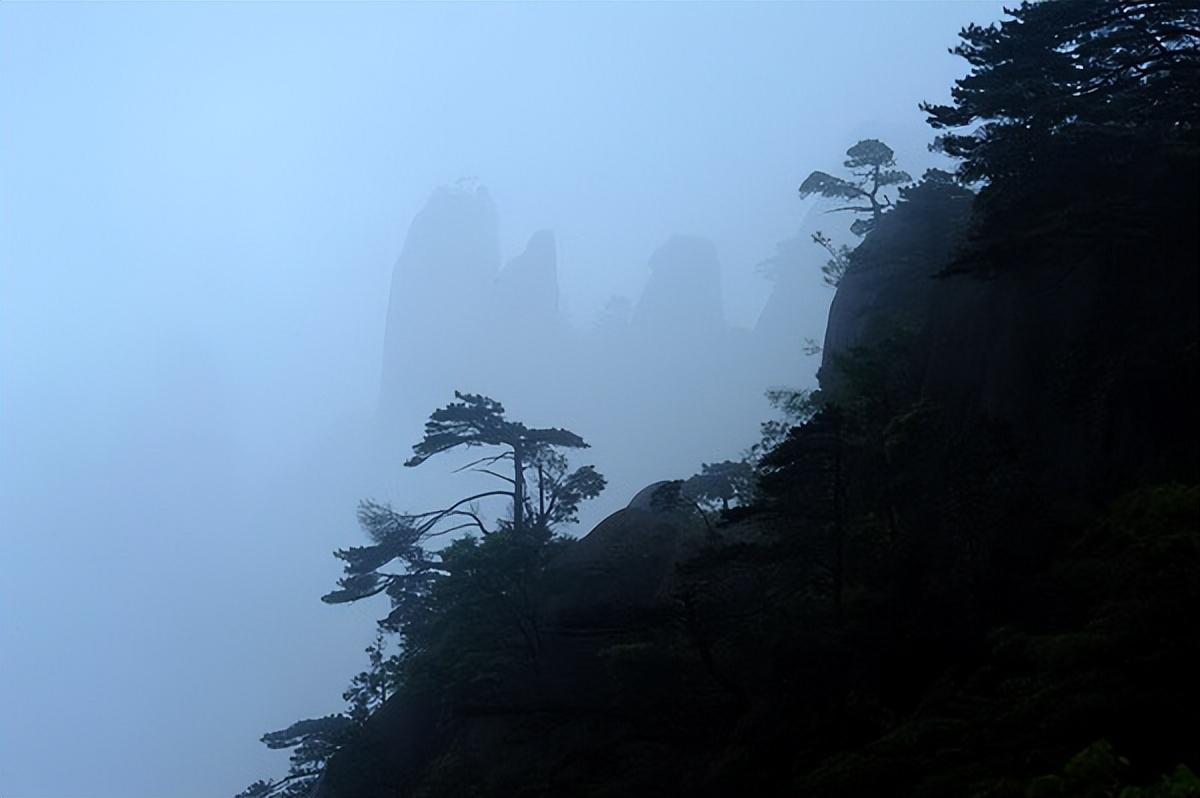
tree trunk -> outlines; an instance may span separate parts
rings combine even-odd
[[[542,465],[538,465],[538,472],[539,513],[537,526],[549,528],[546,510],[545,499],[544,471]]]
[[[843,499],[842,431],[840,419],[834,419],[833,502],[834,530],[833,596],[834,616],[835,627],[840,630],[843,624],[844,610],[845,551],[846,547],[845,510]]]
[[[513,445],[514,460],[513,525],[514,531],[519,532],[523,531],[524,521],[525,491],[523,453],[520,445]]]

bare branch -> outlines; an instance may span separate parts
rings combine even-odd
[[[413,520],[425,518],[432,516],[443,516],[463,505],[481,498],[492,496],[507,496],[511,497],[513,495],[511,491],[487,491],[463,499],[444,509],[409,515]]]
[[[477,527],[485,536],[491,533],[476,513],[462,510],[456,510],[447,514],[447,517],[452,516],[458,516],[470,518],[472,520],[454,529],[461,528],[463,526],[469,527],[472,526]],[[445,534],[448,530],[444,530],[432,534],[426,535],[427,538],[438,536]]]
[[[264,792],[255,793],[255,798],[269,798],[272,796],[278,795],[281,788],[294,780],[302,778],[312,778],[318,776],[320,773],[306,772],[301,772],[290,775],[279,780],[272,780],[266,784],[266,788]]]
[[[426,538],[432,538],[442,536],[458,530],[475,527],[478,525],[472,522],[467,522],[428,534]],[[487,534],[486,529],[484,534]]]
[[[503,496],[514,497],[513,491],[488,491],[465,498],[440,511],[433,511],[412,516],[413,519],[423,518],[427,519],[417,526],[419,534],[426,535],[443,519],[458,512],[458,508],[465,504],[481,498],[492,496]]]
[[[480,473],[484,473],[503,480],[515,485],[516,481],[512,478],[495,472],[488,469],[480,468],[476,468],[471,470]]]
[[[498,455],[480,458],[456,469],[451,473],[458,473],[481,464],[486,464],[490,465],[501,460],[513,458],[513,452],[507,451]]]

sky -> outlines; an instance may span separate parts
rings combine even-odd
[[[184,798],[231,795],[257,778],[283,773],[287,758],[258,744],[257,736],[300,718],[339,710],[341,689],[362,664],[380,607],[328,607],[317,601],[339,574],[331,549],[357,542],[353,506],[382,480],[371,456],[389,286],[408,225],[436,187],[468,176],[487,186],[496,204],[503,255],[511,258],[539,228],[556,231],[563,311],[577,327],[587,328],[611,295],[639,296],[652,251],[675,233],[713,240],[721,262],[725,318],[751,328],[772,287],[756,267],[811,209],[795,189],[812,169],[834,170],[857,138],[883,137],[912,174],[939,164],[917,103],[944,100],[966,64],[946,52],[963,24],[998,19],[999,2],[698,4],[0,3],[0,795],[4,798]],[[813,273],[814,309],[833,296]],[[602,516],[629,500],[615,494],[597,505]]]

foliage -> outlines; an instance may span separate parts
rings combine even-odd
[[[355,721],[341,713],[321,718],[298,721],[285,729],[264,734],[261,741],[271,749],[291,749],[289,774],[281,780],[259,780],[234,798],[305,798],[310,795],[329,758],[351,738]]]
[[[556,527],[577,521],[579,504],[600,494],[606,480],[590,464],[571,471],[561,449],[580,449],[589,446],[576,434],[560,428],[533,428],[507,419],[502,405],[486,396],[456,393],[457,401],[435,411],[426,425],[424,438],[413,447],[414,454],[405,465],[418,466],[434,455],[460,448],[501,449],[458,468],[484,473],[505,483],[504,488],[472,494],[439,510],[408,514],[371,501],[361,502],[358,517],[373,545],[337,550],[334,555],[345,563],[338,589],[321,598],[328,603],[346,603],[386,592],[392,600],[393,612],[383,622],[388,629],[399,629],[403,617],[427,614],[432,584],[448,573],[444,559],[426,549],[432,539],[470,528],[487,537],[493,533],[474,503],[487,499],[508,499],[511,519],[501,521],[499,528],[519,535],[529,532],[540,539]],[[493,470],[498,463],[508,463],[509,474]],[[380,570],[393,561],[401,566],[397,571]],[[533,489],[527,484],[529,474],[535,475]]]
[[[1196,126],[1200,109],[1200,10],[1194,3],[1169,0],[1099,3],[1082,0],[1025,3],[1007,12],[1010,18],[991,26],[970,25],[960,32],[961,43],[951,51],[968,61],[971,72],[955,84],[950,105],[923,104],[931,126],[946,132],[935,141],[939,149],[961,159],[957,177],[966,182],[983,182],[970,247],[962,253],[957,269],[990,274],[1022,264],[1050,264],[1067,257],[1077,261],[1085,254],[1099,260],[1141,260],[1147,242],[1159,237],[1177,238],[1177,230],[1191,225],[1197,211],[1194,185],[1198,158]]]
[[[548,564],[571,542],[546,527],[534,527],[520,533],[510,527],[483,537],[468,536],[455,540],[438,553],[446,576],[439,579],[426,607],[406,615],[399,607],[389,616],[388,625],[398,631],[404,646],[404,677],[451,695],[465,685],[480,686],[512,669],[538,668],[542,646],[539,610]]]
[[[799,187],[800,197],[807,197],[815,194],[823,197],[847,200],[850,204],[835,208],[831,212],[844,211],[867,216],[855,219],[850,229],[853,234],[863,236],[875,228],[892,201],[882,191],[893,186],[900,186],[913,180],[908,173],[896,168],[894,152],[884,143],[876,139],[866,139],[858,142],[848,150],[844,165],[852,175],[849,179],[837,177],[821,171],[813,171]],[[830,257],[821,268],[824,283],[836,289],[852,263],[852,248],[846,245],[835,245],[832,239],[820,230],[811,235],[812,242],[826,251]],[[779,261],[782,253],[770,263]]]
[[[1061,774],[1044,775],[1031,780],[1025,791],[1026,798],[1107,798],[1112,795],[1118,798],[1197,798],[1200,794],[1200,780],[1187,766],[1179,765],[1169,774],[1162,777],[1157,784],[1146,787],[1128,786],[1129,760],[1116,754],[1108,740],[1099,740],[1072,757],[1063,768]]]
[[[765,393],[766,399],[771,406],[780,416],[760,423],[760,440],[752,446],[749,452],[749,458],[754,461],[781,443],[792,428],[809,420],[820,409],[821,397],[820,392],[803,389],[773,388]]]
[[[930,293],[927,278],[945,273],[951,269],[967,236],[977,196],[956,181],[950,173],[937,169],[928,169],[915,184],[899,188],[897,202],[871,234],[847,256],[846,268],[886,287],[888,300],[871,309],[874,315],[908,313],[916,310],[916,303],[927,300]],[[924,309],[917,311],[924,317]]]
[[[365,650],[368,656],[369,667],[355,676],[342,696],[348,705],[348,714],[352,721],[361,724],[388,699],[401,683],[401,658],[395,654],[389,656],[386,652],[387,642],[382,630],[377,633],[373,641]]]
[[[1162,777],[1157,784],[1146,787],[1125,787],[1121,792],[1118,798],[1200,798],[1200,776],[1184,765],[1178,765],[1171,773]]]
[[[833,210],[867,215],[866,219],[856,219],[850,228],[855,235],[864,235],[873,228],[891,202],[881,191],[889,187],[911,182],[911,177],[904,171],[897,169],[893,150],[878,139],[861,140],[846,151],[848,157],[842,165],[853,175],[850,179],[837,177],[821,171],[814,171],[804,180],[799,189],[800,197],[807,197],[815,194],[823,197],[847,200],[851,203]]]
[[[748,462],[727,460],[718,463],[702,464],[701,471],[684,482],[682,486],[683,494],[710,511],[718,509],[728,511],[730,507],[748,504],[754,498],[756,477],[752,465]]]
[[[1079,729],[1107,730],[1151,767],[1182,751],[1181,724],[1197,704],[1188,664],[1197,658],[1197,642],[1181,634],[1175,621],[1200,611],[1194,568],[1200,567],[1200,491],[1195,486],[1159,485],[1127,494],[1065,550],[1023,484],[1021,465],[1003,436],[978,426],[967,439],[955,433],[937,408],[892,392],[887,351],[854,351],[842,356],[840,389],[761,458],[759,516],[776,539],[696,563],[705,583],[714,583],[738,563],[769,562],[775,589],[777,618],[758,616],[754,633],[760,648],[738,645],[771,658],[783,673],[804,674],[804,688],[780,676],[755,674],[765,694],[807,716],[833,740],[807,739],[806,775],[792,786],[801,795],[918,794],[901,785],[923,783],[928,795],[1024,796],[996,782],[979,782],[980,772],[1018,774],[1029,764],[1007,758],[1004,749],[1056,751],[1079,742]],[[1067,771],[1079,778],[1059,792],[1051,791],[1065,776],[1043,778],[1029,795],[1092,795],[1073,787],[1101,757],[1097,748]],[[902,763],[923,761],[937,750],[939,789]],[[1161,794],[1127,788],[1125,796]],[[1188,785],[1186,769],[1171,778]],[[954,744],[969,729],[972,737]]]
[[[456,393],[458,401],[434,411],[406,466],[418,466],[435,455],[462,447],[500,449],[457,470],[476,470],[508,483],[505,489],[475,494],[434,512],[404,513],[368,499],[359,504],[358,519],[371,543],[334,551],[345,567],[337,589],[321,597],[326,603],[347,603],[384,593],[393,607],[367,651],[369,667],[354,677],[344,694],[348,712],[300,722],[262,738],[270,748],[293,748],[289,776],[279,781],[257,781],[237,798],[297,798],[310,793],[330,757],[393,695],[406,689],[433,689],[443,696],[461,698],[463,689],[476,689],[514,667],[537,666],[540,644],[537,605],[546,565],[567,543],[554,528],[577,520],[578,505],[600,493],[606,481],[591,465],[572,470],[560,449],[587,448],[581,437],[561,428],[533,428],[507,419],[502,404],[484,396]],[[489,527],[475,503],[483,498],[509,498],[511,516]],[[465,529],[479,530],[481,537],[466,535],[435,551],[428,546],[433,539]],[[384,632],[396,634],[400,651],[388,656]],[[535,474],[536,499],[526,485],[527,474]],[[510,476],[492,469],[501,462],[511,464]]]
[[[923,104],[934,128],[956,130],[980,122],[971,132],[948,132],[937,140],[944,152],[963,159],[958,174],[965,181],[1020,180],[1079,144],[1084,137],[1100,135],[1124,136],[1132,129],[1153,129],[1167,136],[1193,130],[1200,113],[1200,86],[1195,79],[1200,63],[1200,11],[1194,4],[1162,0],[1104,3],[1077,0],[1044,3],[1025,2],[1006,12],[1011,18],[990,26],[970,25],[960,32],[961,42],[951,51],[971,64],[971,73],[955,82],[952,105]]]
[[[479,663],[462,653],[467,648],[505,659],[511,636],[520,635],[522,656],[536,664],[540,643],[535,608],[538,583],[551,556],[566,543],[555,531],[558,526],[576,521],[579,504],[599,494],[606,481],[591,465],[570,471],[562,450],[588,447],[580,436],[560,428],[534,428],[506,419],[503,405],[485,396],[455,393],[459,400],[433,412],[407,466],[419,465],[434,455],[460,447],[501,449],[461,467],[482,472],[507,483],[506,489],[474,494],[441,510],[410,515],[370,501],[360,504],[359,519],[373,545],[339,550],[334,554],[345,563],[338,589],[322,598],[329,603],[345,603],[386,592],[393,608],[380,626],[398,635],[403,653],[394,669],[406,675],[457,672]],[[509,498],[512,518],[502,520],[491,530],[471,502],[491,497]],[[483,534],[459,538],[435,553],[427,548],[430,539],[469,527]],[[526,485],[527,473],[536,474],[536,500]],[[510,464],[511,476],[492,470],[501,461]],[[470,638],[471,645],[455,643]],[[363,687],[371,697],[369,681]],[[393,562],[398,568],[382,570]]]
[[[823,280],[826,285],[837,289],[850,265],[851,248],[846,245],[836,246],[829,237],[819,231],[812,234],[812,241],[827,251],[830,257],[822,267]]]
[[[528,520],[535,527],[547,527],[574,521],[579,502],[597,496],[605,483],[590,465],[568,474],[565,459],[558,450],[587,448],[588,444],[576,434],[562,428],[529,428],[519,422],[508,421],[502,404],[486,396],[455,392],[458,401],[434,411],[426,425],[423,439],[413,446],[414,455],[404,463],[410,467],[420,465],[432,456],[458,448],[500,447],[500,454],[481,458],[464,467],[493,476],[508,483],[510,489],[483,493],[469,497],[444,510],[414,516],[430,529],[442,520],[456,516],[467,517],[470,521],[459,528],[474,524],[486,535],[487,531],[476,514],[460,509],[463,504],[490,496],[507,496],[511,501],[512,527],[520,532]],[[538,504],[534,507],[526,481],[526,470],[536,471]],[[511,477],[497,473],[489,467],[506,460],[511,464]]]
[[[894,153],[887,145],[876,139],[861,140],[847,151],[848,159],[843,163],[852,175],[848,178],[837,177],[821,171],[812,171],[799,188],[800,197],[817,196],[845,200],[851,203],[826,212],[848,212],[868,217],[853,220],[850,230],[854,235],[863,236],[873,230],[893,201],[883,192],[890,188],[912,182],[910,174],[896,168]],[[821,267],[823,283],[835,289],[851,265],[852,246],[835,244],[831,237],[817,230],[809,237],[811,242],[825,250],[830,256]],[[800,253],[806,243],[797,236],[777,243],[775,254],[758,265],[767,276],[775,278],[786,265],[803,259]]]
[[[519,422],[513,422],[506,419],[503,405],[486,396],[454,392],[458,401],[434,411],[426,424],[424,438],[413,446],[414,455],[404,463],[410,467],[419,465],[432,456],[459,447],[499,446],[531,455],[550,447],[573,448],[587,448],[587,444],[578,435],[560,428],[531,429]]]
[[[342,697],[348,703],[346,712],[296,722],[284,729],[263,734],[261,741],[271,749],[292,749],[288,776],[278,780],[258,780],[234,798],[308,798],[331,757],[353,739],[356,732],[401,684],[400,656],[386,654],[386,641],[381,631],[365,650],[368,656],[368,668],[354,676]]]
[[[664,484],[659,497],[673,509],[721,510],[721,534],[675,539],[667,521],[632,541],[637,548],[656,535],[672,571],[638,597],[586,592],[621,582],[603,557],[627,554],[626,538],[596,536],[570,613],[555,614],[555,635],[545,634],[547,596],[561,601],[550,564],[570,544],[553,531],[604,484],[592,470],[569,471],[563,451],[585,445],[574,433],[516,425],[490,398],[466,395],[434,414],[410,464],[459,447],[489,450],[471,465],[506,484],[431,513],[403,513],[367,501],[359,510],[370,544],[337,552],[346,569],[331,603],[386,592],[394,607],[383,626],[400,634],[400,655],[369,654],[376,677],[357,678],[346,698],[371,710],[392,691],[431,697],[433,752],[416,765],[417,795],[753,795],[1139,798],[1198,795],[1194,726],[1200,703],[1195,671],[1200,641],[1186,626],[1200,611],[1200,491],[1193,474],[1169,464],[1098,496],[1038,476],[1045,443],[1020,418],[1003,424],[972,401],[929,391],[927,276],[953,274],[953,257],[986,263],[1163,264],[1111,245],[1126,234],[1187,249],[1195,194],[1196,14],[1195,3],[1063,1],[1018,7],[999,28],[967,27],[959,51],[973,66],[947,106],[926,106],[946,151],[963,159],[957,178],[932,169],[891,206],[882,189],[908,181],[882,142],[862,141],[848,152],[851,179],[814,171],[800,191],[847,200],[866,238],[844,263],[873,272],[889,309],[865,323],[855,344],[827,352],[818,392],[778,390],[767,395],[778,412],[744,460],[705,464],[694,478]],[[1147,398],[1113,404],[1118,412],[1163,406],[1175,384],[1146,383]],[[508,499],[511,514],[490,527],[475,503]],[[478,531],[434,551],[431,539],[463,528]],[[1107,440],[1075,443],[1068,455],[1094,457]],[[1047,389],[1045,418],[1062,419],[1060,397]],[[278,744],[306,739],[295,726],[273,738]],[[305,756],[328,752],[328,738],[314,737]],[[1137,365],[1102,351],[1118,369]],[[984,182],[978,199],[961,181]],[[256,796],[284,785],[260,781]]]

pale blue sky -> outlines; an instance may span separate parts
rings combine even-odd
[[[372,609],[327,608],[316,601],[337,575],[329,551],[353,534],[352,506],[372,478],[358,456],[375,400],[389,280],[408,222],[434,187],[467,175],[481,179],[496,199],[506,257],[539,228],[556,229],[566,309],[583,325],[613,292],[637,296],[651,251],[676,231],[711,237],[723,261],[727,317],[750,326],[770,289],[753,267],[797,227],[806,206],[794,193],[809,169],[834,167],[855,138],[882,135],[914,174],[934,161],[917,102],[944,99],[964,65],[946,52],[963,23],[996,19],[1000,3],[772,3],[768,4],[0,3],[0,795],[4,798],[183,798],[230,795],[257,777],[283,773],[286,758],[258,745],[257,735],[306,715],[333,711],[371,633]],[[830,296],[813,276],[814,330]]]

